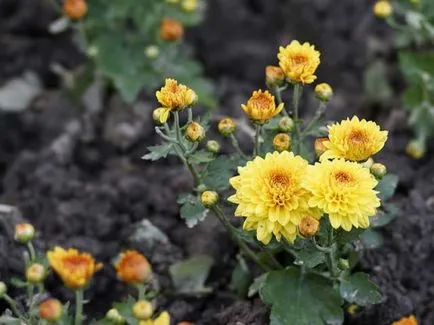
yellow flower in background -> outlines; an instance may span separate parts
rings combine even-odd
[[[170,325],[170,316],[168,312],[167,311],[163,311],[156,319],[152,320],[144,320],[140,321],[139,325]]]
[[[389,1],[385,0],[380,0],[375,3],[373,9],[375,16],[377,16],[379,18],[386,18],[390,16],[392,14],[393,10],[392,4]]]
[[[197,100],[197,96],[195,92],[191,89],[184,85],[179,83],[173,79],[166,79],[165,84],[160,90],[156,92],[156,96],[158,101],[162,106],[164,110],[160,112],[160,122],[165,124],[171,111],[180,111],[194,104]]]
[[[358,117],[354,116],[351,120],[347,119],[339,123],[334,124],[328,127],[329,131],[329,141],[325,141],[324,145],[327,150],[321,155],[320,160],[322,161],[327,159],[342,158],[353,161],[362,161],[367,159],[379,152],[383,148],[388,136],[388,131],[381,131],[379,126],[374,122],[363,119],[360,121]]]
[[[337,228],[342,227],[345,231],[350,231],[352,227],[359,228],[367,228],[369,225],[369,217],[376,215],[376,210],[380,205],[380,201],[377,195],[378,192],[374,190],[378,182],[370,173],[368,169],[355,162],[351,162],[340,159],[336,159],[332,161],[327,160],[309,167],[304,178],[303,183],[304,188],[310,192],[309,206],[312,208],[319,208],[325,213],[329,215],[330,222],[333,228]]]
[[[314,46],[307,42],[302,44],[295,40],[285,47],[280,47],[278,55],[279,63],[280,66],[289,80],[293,82],[305,84],[310,84],[316,80],[315,73],[320,63],[320,52],[316,50]]]
[[[119,260],[114,264],[117,274],[118,278],[128,284],[132,285],[136,285],[144,283],[149,277],[151,273],[151,266],[149,262],[145,256],[134,250],[129,250],[120,254]]]
[[[245,230],[250,231],[256,230],[257,239],[265,244],[269,243],[273,235],[279,240],[282,236],[292,243],[296,237],[296,228],[302,217],[308,215],[319,219],[321,215],[319,210],[310,208],[307,204],[312,195],[302,187],[302,179],[308,168],[308,162],[299,156],[295,156],[292,152],[285,151],[281,153],[276,152],[267,154],[265,158],[257,157],[252,161],[248,162],[246,166],[237,168],[239,175],[230,179],[230,183],[237,192],[227,200],[238,205],[234,215],[246,218],[243,226]]]
[[[404,317],[399,320],[392,323],[392,325],[418,325],[417,319],[416,319],[414,315],[410,315],[409,317]]]
[[[182,5],[181,5],[183,10],[189,13],[191,13],[197,10],[199,5],[199,1],[197,0],[183,0]]]
[[[83,289],[88,285],[95,272],[99,271],[103,267],[101,263],[97,263],[93,257],[89,254],[80,252],[75,249],[70,249],[66,250],[56,246],[53,250],[47,252],[47,258],[50,265],[58,276],[61,278],[65,285],[71,289]]]
[[[246,104],[242,104],[241,106],[246,115],[254,122],[258,124],[262,124],[267,122],[267,121],[280,113],[284,106],[283,102],[276,107],[275,98],[267,91],[258,90],[254,91],[252,95]]]

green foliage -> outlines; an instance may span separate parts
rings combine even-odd
[[[252,282],[252,276],[246,261],[242,256],[238,256],[237,262],[235,267],[232,273],[231,279],[230,286],[240,297],[246,297],[249,291],[250,286]]]
[[[203,177],[203,182],[209,189],[221,191],[229,188],[229,180],[235,173],[237,167],[241,165],[241,159],[237,156],[229,156],[221,155],[210,163],[209,164],[204,172]]]
[[[169,271],[175,289],[178,293],[187,294],[210,293],[210,289],[204,286],[205,282],[214,263],[214,261],[212,257],[205,255],[198,255],[177,263],[170,266]]]
[[[393,93],[392,89],[387,79],[387,66],[384,60],[379,59],[369,64],[367,68],[364,73],[364,80],[363,80],[365,92],[370,100],[377,102],[383,102],[390,99],[392,97]]]
[[[169,142],[168,142],[161,145],[153,146],[148,147],[149,153],[143,156],[142,159],[153,161],[160,160],[158,159],[166,158],[169,154],[173,154],[174,150],[173,148],[173,144]]]
[[[383,299],[378,287],[373,283],[369,279],[367,275],[359,272],[352,275],[345,280],[341,281],[340,288],[339,288],[341,296],[349,303],[353,303],[363,307],[366,307],[375,304],[380,303]]]
[[[270,272],[266,277],[265,282],[260,291],[261,297],[265,303],[271,305],[271,325],[313,325],[336,324],[342,324],[344,315],[341,306],[341,299],[338,292],[333,289],[331,282],[318,275],[308,273],[304,274],[299,268],[291,267],[285,270]]]
[[[198,222],[203,221],[207,217],[209,210],[204,207],[198,197],[191,194],[181,194],[178,199],[177,203],[182,205],[180,211],[180,215],[182,219],[184,219],[188,227],[191,228],[198,224]]]
[[[376,189],[379,193],[378,196],[382,202],[384,202],[391,198],[395,192],[398,184],[398,179],[397,175],[391,174],[387,174],[381,179],[376,188]]]

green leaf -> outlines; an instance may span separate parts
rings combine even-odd
[[[392,97],[393,91],[391,87],[387,78],[387,66],[386,62],[382,58],[372,62],[365,71],[364,76],[364,86],[365,92],[370,100],[381,102],[386,101]]]
[[[9,281],[9,283],[13,286],[17,288],[24,288],[28,286],[29,284],[25,281],[17,277],[12,277]]]
[[[392,197],[394,194],[398,184],[398,176],[393,174],[386,174],[380,181],[375,189],[379,192],[378,196],[382,202],[384,202]]]
[[[269,273],[265,273],[255,278],[249,288],[247,294],[248,298],[252,298],[254,296],[258,293],[259,293],[265,283],[266,277],[268,274]]]
[[[399,59],[400,67],[406,77],[412,80],[418,80],[423,72],[434,76],[434,52],[427,52],[423,53],[419,52],[412,52],[408,51],[406,52],[399,52]]]
[[[184,219],[188,227],[191,228],[198,224],[199,221],[203,221],[207,216],[210,211],[204,207],[200,201],[199,197],[189,194],[187,195],[183,194],[178,199],[178,203],[182,204],[180,211],[180,215],[182,219]]]
[[[174,287],[178,293],[189,294],[206,293],[211,292],[209,288],[204,287],[204,284],[214,263],[213,258],[207,255],[198,255],[177,263],[170,266],[169,271]]]
[[[134,317],[133,312],[133,307],[136,301],[133,297],[129,296],[126,301],[115,303],[114,302],[113,307],[118,310],[119,313],[124,317],[126,321],[129,325],[133,325],[137,324],[137,319]]]
[[[374,228],[382,227],[388,224],[397,217],[399,210],[396,205],[392,204],[385,204],[387,205],[383,205],[381,209],[377,210],[377,213],[374,217],[370,218],[370,226]]]
[[[297,256],[297,257],[295,261],[294,260],[294,264],[299,265],[303,265],[306,267],[311,269],[325,262],[325,255],[324,253],[319,251],[312,246],[310,246],[296,252]]]
[[[333,324],[338,325],[343,324],[344,316],[341,307],[341,299],[338,293],[333,288],[331,282],[317,275],[309,273],[302,275],[300,269],[292,267],[282,271],[275,271],[268,273],[265,282],[260,291],[262,299],[266,304],[271,305],[271,325],[316,325]]]
[[[374,249],[378,248],[383,245],[384,240],[382,234],[377,231],[375,231],[371,229],[368,229],[362,233],[360,237],[361,240],[365,247],[369,249]]]
[[[252,276],[246,262],[242,256],[238,256],[238,260],[236,265],[232,273],[231,279],[230,286],[240,297],[245,298],[248,292],[250,286],[252,282]]]
[[[363,307],[366,307],[371,305],[376,304],[381,302],[383,298],[378,287],[373,283],[369,279],[367,274],[363,273],[355,273],[347,279],[342,281],[340,285],[340,293],[342,297],[349,303],[353,303]]]
[[[194,154],[190,155],[188,159],[190,163],[195,164],[207,163],[212,161],[215,159],[215,155],[212,153],[205,150],[198,150],[200,151],[196,151]]]
[[[8,316],[4,315],[6,316],[0,316],[0,324],[5,325],[20,325],[22,324],[20,320],[18,318],[10,317],[12,316]]]
[[[336,240],[341,244],[351,243],[361,238],[359,237],[367,230],[360,228],[352,228],[351,231],[346,231],[342,229],[339,229],[336,237],[337,239]]]
[[[173,148],[173,144],[171,143],[163,143],[165,144],[154,146],[152,146],[148,147],[149,153],[143,156],[142,159],[147,160],[156,161],[160,159],[165,158],[170,154],[171,154]]]
[[[203,178],[204,183],[208,188],[219,191],[224,190],[229,188],[229,180],[235,173],[236,169],[240,162],[236,157],[231,157],[223,155],[210,162],[207,168],[204,173]]]

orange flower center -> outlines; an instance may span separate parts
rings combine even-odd
[[[334,174],[334,179],[340,183],[349,183],[354,181],[353,177],[344,171],[340,171]]]
[[[67,256],[63,261],[63,263],[67,269],[71,270],[72,272],[80,270],[86,268],[88,264],[88,260],[84,257],[78,256]]]
[[[307,60],[306,56],[301,55],[297,55],[292,58],[292,64],[297,66],[304,65],[307,61]]]
[[[350,132],[349,138],[350,142],[356,145],[358,144],[362,144],[368,141],[366,133],[361,130],[354,130]]]
[[[265,94],[259,94],[259,95],[252,99],[252,104],[258,108],[259,109],[264,110],[268,110],[270,106],[270,98]]]

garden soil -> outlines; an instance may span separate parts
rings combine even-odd
[[[21,250],[12,239],[12,224],[25,218],[35,225],[39,232],[36,246],[41,251],[55,245],[72,246],[89,251],[107,265],[96,277],[91,290],[86,294],[93,302],[85,307],[93,318],[103,315],[112,302],[133,292],[117,281],[110,262],[124,248],[138,248],[151,260],[161,292],[157,306],[169,311],[176,322],[183,320],[212,325],[262,325],[268,322],[267,310],[258,298],[246,301],[228,289],[237,249],[213,215],[190,230],[179,217],[176,195],[191,188],[192,179],[175,157],[155,164],[141,160],[147,146],[156,142],[150,112],[155,106],[154,99],[144,94],[139,104],[127,106],[115,93],[104,99],[104,111],[90,118],[82,116],[78,107],[60,90],[61,82],[52,71],[53,62],[69,68],[76,67],[82,60],[68,33],[52,36],[45,29],[56,16],[45,0],[0,0],[0,84],[29,70],[36,72],[46,86],[44,92],[22,113],[0,113],[0,202],[17,206],[21,212],[0,221],[0,278],[7,279],[22,273]],[[338,5],[332,0],[210,0],[204,24],[188,32],[188,39],[210,78],[215,81],[221,112],[242,119],[239,106],[253,90],[263,86],[264,65],[275,64],[278,45],[295,39],[312,41],[321,51],[323,57],[318,79],[334,85],[337,94],[327,111],[327,119],[334,120],[357,114],[380,122],[391,132],[385,151],[377,158],[401,178],[395,200],[400,208],[400,217],[383,230],[384,244],[381,248],[365,252],[360,265],[381,288],[386,298],[383,303],[346,318],[349,325],[387,325],[405,315],[415,313],[422,325],[434,324],[434,200],[434,155],[415,162],[405,155],[403,149],[410,137],[399,96],[403,83],[397,70],[392,37],[384,23],[371,16],[371,1],[340,0]],[[211,255],[216,261],[206,284],[213,293],[193,296],[174,294],[167,269],[174,263],[197,254]],[[386,102],[376,103],[365,95],[363,82],[365,69],[377,56],[388,60],[387,76],[396,95]],[[54,276],[49,276],[47,287],[51,294],[62,299],[71,298]],[[303,115],[312,114],[313,102],[305,99]],[[250,147],[249,138],[242,138],[243,146]],[[136,229],[146,229],[148,235],[139,234]]]

